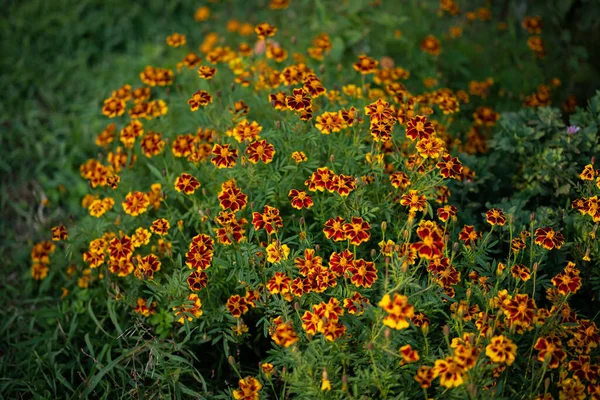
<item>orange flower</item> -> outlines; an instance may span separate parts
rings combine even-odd
[[[56,226],[51,229],[52,236],[52,240],[55,241],[63,241],[67,239],[68,237],[68,233],[66,227],[63,225],[58,225],[60,226]]]
[[[525,16],[522,22],[522,26],[527,30],[529,34],[537,34],[537,35],[541,34],[542,30],[542,21],[540,16]]]
[[[347,249],[340,253],[334,252],[331,254],[329,262],[329,268],[338,276],[344,275],[348,268],[354,266],[354,254]]]
[[[344,127],[344,123],[341,117],[339,112],[325,112],[319,116],[317,116],[315,126],[321,133],[325,134],[329,134],[333,132],[338,132]]]
[[[331,218],[325,223],[323,231],[328,239],[332,239],[335,241],[342,241],[346,239],[344,231],[344,226],[345,220],[338,216],[335,219]]]
[[[545,228],[540,228],[536,229],[535,234],[535,243],[549,250],[555,249],[560,249],[565,242],[565,239],[561,232],[555,232],[550,226]]]
[[[137,192],[130,192],[126,195],[125,200],[122,204],[124,210],[126,214],[133,216],[137,216],[145,212],[150,204],[150,202],[147,194],[141,192],[135,191]]]
[[[548,362],[548,367],[552,369],[560,367],[561,362],[568,356],[562,349],[562,343],[558,337],[548,337],[546,338],[538,338],[534,346],[534,349],[539,351],[538,356],[538,361],[543,362]]]
[[[186,44],[186,36],[178,33],[174,33],[166,38],[166,42],[169,46],[177,48]]]
[[[259,39],[265,39],[268,37],[273,37],[277,31],[277,28],[268,24],[267,22],[263,22],[255,27],[255,31]]]
[[[420,195],[417,190],[409,190],[409,193],[402,196],[400,202],[401,205],[409,207],[409,211],[425,211],[427,208],[427,201],[425,195]]]
[[[502,210],[495,208],[493,208],[486,212],[486,219],[489,224],[493,226],[493,225],[504,226],[506,221],[506,218]]]
[[[458,211],[456,207],[451,205],[445,205],[444,207],[440,208],[438,208],[437,213],[439,219],[443,222],[449,221],[447,220],[454,217],[455,217]]]
[[[136,268],[134,272],[136,277],[140,279],[147,279],[152,280],[156,272],[160,270],[161,263],[158,257],[153,254],[151,254],[144,257],[138,255],[136,259],[137,261]]]
[[[241,189],[234,185],[233,187],[229,187],[225,189],[220,192],[218,197],[220,205],[223,210],[227,210],[228,209],[234,212],[240,211],[246,207],[247,203],[247,195],[242,192]]]
[[[446,357],[445,359],[437,360],[435,362],[434,369],[433,367],[435,377],[440,377],[440,384],[445,387],[449,388],[461,386],[464,382],[463,375],[463,370],[461,366],[455,361],[453,357]]]
[[[580,271],[575,268],[575,264],[570,261],[564,271],[556,275],[552,280],[553,285],[557,288],[560,293],[565,295],[571,293],[576,293],[580,289],[582,284],[579,275]]]
[[[413,363],[419,361],[420,359],[419,353],[415,350],[414,350],[410,344],[409,344],[402,346],[399,350],[400,354],[402,358],[401,365]]]
[[[105,100],[102,110],[103,115],[108,116],[106,117],[112,118],[123,115],[125,111],[126,103],[122,100],[114,97],[110,97]]]
[[[476,125],[482,125],[488,127],[493,127],[500,118],[500,114],[495,112],[494,110],[489,107],[480,106],[474,111],[473,116]]]
[[[416,116],[407,122],[406,131],[406,136],[412,140],[428,138],[435,134],[435,130],[431,122],[427,121],[427,116]]]
[[[307,109],[311,107],[311,99],[301,87],[300,89],[294,89],[292,95],[285,98],[286,104],[289,109],[296,111]]]
[[[414,378],[419,384],[421,388],[426,389],[431,387],[432,382],[435,377],[434,369],[427,366],[423,365],[419,367]]]
[[[154,221],[153,222],[150,228],[152,232],[162,236],[168,235],[167,234],[170,228],[170,224],[168,220],[163,218],[161,218]]]
[[[343,224],[343,227],[345,238],[349,240],[351,244],[357,245],[357,246],[364,242],[367,242],[370,238],[370,232],[371,227],[368,222],[359,217],[352,217],[351,222]]]
[[[256,231],[261,229],[265,229],[269,235],[276,231],[283,226],[283,222],[280,216],[279,209],[266,205],[265,206],[262,214],[257,212],[253,212],[253,220],[252,222]]]
[[[189,195],[193,194],[198,187],[200,187],[200,183],[195,177],[191,175],[186,173],[182,173],[178,178],[177,176],[174,186],[175,190],[179,192],[183,192]]]
[[[378,304],[381,307],[389,314],[383,320],[384,325],[391,327],[392,329],[401,330],[409,327],[410,325],[409,321],[414,315],[414,307],[408,303],[408,297],[403,295],[395,294],[393,300],[391,298],[389,294],[386,294]]]
[[[261,137],[259,135],[263,128],[255,120],[250,123],[245,119],[240,121],[238,125],[233,129],[233,135],[236,140],[240,143],[244,141],[250,142],[255,141]]]
[[[433,35],[429,35],[425,37],[421,43],[421,50],[431,55],[438,56],[441,52],[441,44],[439,40]]]
[[[233,390],[233,398],[236,400],[258,400],[260,397],[259,392],[262,388],[262,384],[258,380],[250,376],[248,376],[243,379],[240,379],[238,383],[239,383],[240,389]]]
[[[429,158],[436,159],[440,157],[445,151],[445,146],[443,140],[436,137],[431,137],[419,140],[416,146],[417,151],[422,158]]]
[[[226,306],[227,308],[234,318],[239,318],[249,310],[249,308],[247,305],[245,297],[242,297],[238,295],[233,295],[229,297]]]
[[[361,55],[357,58],[360,60],[353,65],[354,69],[364,75],[367,74],[371,74],[377,72],[377,69],[379,62],[365,55]]]
[[[535,308],[536,308],[535,301],[526,294],[517,294],[512,298],[506,299],[503,303],[503,311],[511,325],[520,326],[526,328],[530,326],[533,321]]]
[[[465,224],[463,228],[459,234],[459,240],[463,241],[467,247],[468,246],[469,246],[474,242],[481,237],[481,232],[476,232],[474,226],[466,225]]]
[[[275,343],[284,347],[284,348],[288,348],[299,340],[298,336],[290,323],[282,323],[276,326],[274,333],[271,336]]]
[[[587,164],[582,171],[579,176],[581,180],[593,181],[595,176],[595,172],[592,164]]]
[[[375,266],[374,262],[366,261],[363,259],[358,259],[346,270],[352,274],[351,282],[357,286],[360,287],[370,288],[377,279],[377,270]]]
[[[224,168],[232,168],[236,165],[236,161],[238,156],[238,149],[232,149],[229,144],[219,145],[221,144],[214,144],[212,151],[213,157],[210,162],[219,169]]]
[[[349,314],[359,316],[363,314],[366,306],[370,304],[369,299],[363,296],[359,292],[354,292],[350,298],[346,298],[343,303],[345,308],[347,309]]]
[[[486,347],[486,354],[493,362],[498,363],[505,364],[509,366],[513,364],[516,355],[517,347],[511,340],[502,335],[498,335],[491,338],[489,343]]]
[[[212,79],[213,77],[216,73],[217,72],[215,68],[205,65],[200,65],[197,71],[198,72],[198,76],[203,79],[208,80]]]
[[[525,282],[529,280],[531,276],[531,272],[529,268],[524,265],[520,264],[516,264],[511,267],[510,272],[511,270],[511,274],[515,279],[519,279]]]
[[[416,231],[421,241],[412,244],[411,248],[416,251],[419,257],[427,259],[439,258],[442,254],[442,251],[444,247],[444,243],[442,239],[441,231],[435,222],[422,220],[419,224],[419,226]]]
[[[258,163],[259,160],[266,164],[270,163],[273,159],[276,152],[274,146],[263,139],[264,140],[258,140],[253,142],[247,147],[246,152],[249,155],[248,160],[254,164]]]
[[[291,206],[299,210],[303,208],[307,208],[308,209],[312,207],[314,203],[311,196],[304,191],[300,191],[295,189],[289,191],[288,195],[291,199]]]
[[[207,274],[203,271],[195,271],[197,270],[191,272],[186,281],[187,281],[188,286],[191,291],[198,291],[206,287],[208,282],[208,278]]]
[[[187,321],[191,321],[195,318],[199,318],[203,313],[201,308],[202,304],[197,294],[191,293],[187,298],[187,303],[177,307],[173,307],[173,311],[175,311],[175,317],[181,316],[177,321],[178,323],[183,324],[187,318]]]
[[[187,101],[190,106],[191,111],[196,111],[198,110],[200,106],[205,106],[212,102],[212,98],[208,92],[203,90],[200,90],[193,94],[192,98]]]
[[[452,157],[447,154],[442,156],[442,161],[436,164],[436,167],[440,169],[440,175],[445,178],[456,179],[461,179],[461,174],[463,167],[461,163],[457,157]]]

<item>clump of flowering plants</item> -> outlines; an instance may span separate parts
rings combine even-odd
[[[134,371],[133,394],[156,382],[170,382],[186,395],[242,399],[300,397],[367,398],[516,398],[579,398],[599,396],[597,351],[600,335],[592,316],[578,315],[569,302],[582,289],[581,263],[598,259],[597,227],[600,172],[587,164],[580,176],[583,197],[573,201],[572,213],[587,219],[586,256],[577,257],[560,221],[515,218],[516,210],[491,206],[468,221],[460,217],[466,207],[454,195],[469,190],[477,175],[459,153],[483,153],[484,140],[500,117],[491,107],[468,96],[485,98],[494,80],[473,81],[466,90],[443,88],[429,90],[404,84],[410,73],[389,60],[362,54],[337,65],[327,60],[336,49],[328,33],[315,34],[307,48],[297,49],[282,25],[260,21],[240,37],[223,43],[216,34],[205,35],[199,53],[187,51],[188,39],[178,32],[167,36],[165,46],[180,61],[166,66],[148,66],[139,72],[140,83],[121,85],[104,100],[100,111],[110,121],[96,139],[98,154],[79,168],[91,191],[81,200],[89,215],[71,226],[55,226],[51,240],[37,244],[32,251],[31,278],[61,285],[64,303],[92,315],[96,329],[125,341],[135,338],[135,349],[108,355],[106,365],[84,378],[79,394],[88,395],[98,388],[107,373],[118,364]],[[419,46],[424,55],[437,57],[443,49],[439,39],[429,34]],[[454,121],[471,127],[465,144],[452,135]],[[539,37],[529,44],[536,57],[544,57],[545,48]],[[473,18],[487,21],[486,8],[480,8]],[[442,1],[442,10],[453,14],[452,1]],[[271,8],[286,8],[288,1],[271,1]],[[473,108],[467,117],[460,113],[464,103]],[[527,20],[527,30],[537,32],[534,20]],[[178,375],[156,374],[155,367]],[[93,310],[107,309],[99,320]],[[207,11],[196,12],[200,21]]]

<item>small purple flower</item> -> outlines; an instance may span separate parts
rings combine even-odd
[[[572,125],[567,128],[567,133],[571,135],[572,135],[578,132],[580,129],[579,127],[575,125]]]

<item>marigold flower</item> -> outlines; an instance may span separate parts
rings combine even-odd
[[[409,211],[413,212],[414,211],[425,211],[427,208],[427,200],[425,196],[420,194],[418,190],[409,190],[409,193],[402,196],[400,202],[400,204],[404,206],[409,207]]]
[[[414,307],[408,303],[408,297],[403,295],[395,294],[393,300],[391,298],[389,294],[386,294],[378,304],[381,307],[389,314],[383,320],[384,325],[388,326],[394,329],[401,330],[410,326],[409,320],[414,316]]]
[[[423,51],[431,55],[438,56],[441,52],[441,44],[439,40],[433,35],[428,35],[422,41],[420,46],[422,51]]]
[[[370,305],[369,299],[357,292],[353,292],[352,297],[344,299],[343,303],[344,307],[348,310],[348,313],[354,315],[359,316],[363,314],[366,306]]]
[[[574,377],[582,381],[586,380],[589,382],[595,383],[597,380],[600,373],[600,366],[596,365],[590,364],[590,357],[583,355],[579,355],[577,359],[570,361],[568,365],[568,369],[573,372]]]
[[[459,240],[463,241],[466,246],[469,246],[481,237],[481,232],[476,232],[474,226],[466,225],[464,225],[463,229],[459,232]]]
[[[157,256],[153,254],[149,254],[148,256],[142,257],[138,255],[136,260],[137,260],[136,268],[134,272],[135,276],[139,279],[147,279],[152,280],[156,272],[160,270],[162,264]]]
[[[238,156],[238,149],[232,149],[231,145],[227,144],[221,145],[216,143],[213,147],[211,152],[213,155],[211,162],[214,165],[219,169],[226,168],[232,168],[236,165],[236,161]]]
[[[564,271],[556,275],[552,280],[553,285],[556,287],[561,294],[566,295],[570,293],[574,294],[581,288],[582,284],[581,279],[579,276],[579,270],[575,268],[575,264],[570,261]]]
[[[129,259],[133,252],[133,246],[130,236],[125,235],[120,238],[113,238],[110,242],[108,250],[110,255],[110,258],[116,260],[125,259]]]
[[[416,148],[419,154],[423,158],[429,158],[436,159],[440,157],[445,151],[445,146],[443,140],[436,137],[431,137],[422,139],[417,142]]]
[[[114,97],[110,97],[105,100],[102,110],[103,115],[108,116],[106,117],[112,118],[123,115],[125,111],[126,103],[122,100]]]
[[[301,89],[294,89],[292,95],[285,98],[285,101],[288,108],[295,111],[298,111],[310,108],[312,103],[311,99],[307,93],[304,89],[300,88]]]
[[[266,247],[267,255],[267,261],[275,264],[279,263],[283,260],[287,260],[289,255],[290,251],[289,247],[285,244],[281,244],[278,242],[274,242],[270,244]]]
[[[276,326],[274,333],[271,336],[275,343],[284,347],[284,348],[288,348],[300,339],[290,323],[281,323]]]
[[[33,263],[32,266],[31,271],[31,275],[33,279],[38,280],[42,280],[46,278],[48,274],[49,270],[49,269],[48,265],[40,263]]]
[[[428,271],[431,272],[435,280],[441,284],[445,288],[447,288],[458,283],[461,275],[454,266],[450,264],[450,259],[446,257],[437,257],[432,259],[428,267]]]
[[[422,241],[411,244],[411,248],[418,253],[419,258],[432,259],[441,257],[444,246],[441,231],[435,222],[431,221],[421,221],[416,231],[417,235]]]
[[[423,365],[419,367],[414,378],[419,384],[421,388],[426,389],[431,387],[432,382],[435,377],[435,373],[433,368]]]
[[[187,303],[180,306],[173,307],[173,311],[175,311],[175,317],[181,317],[177,321],[178,323],[183,324],[187,318],[188,322],[193,320],[194,318],[198,318],[202,316],[203,312],[201,308],[202,304],[197,294],[192,293],[188,295],[187,299]]]
[[[536,229],[535,234],[535,243],[549,250],[555,249],[560,249],[565,242],[565,239],[561,232],[555,232],[550,226],[545,228],[540,228]]]
[[[186,173],[182,173],[179,177],[176,178],[174,185],[175,190],[179,192],[183,192],[186,194],[190,195],[194,193],[196,189],[200,187],[200,183],[195,177],[191,175]]]
[[[325,134],[329,134],[333,132],[338,132],[344,127],[344,123],[341,117],[339,112],[325,112],[319,116],[317,116],[315,126],[321,133]]]
[[[197,71],[198,75],[201,79],[210,80],[213,78],[217,71],[215,68],[206,65],[203,65],[199,66]]]
[[[174,33],[166,38],[166,42],[169,46],[177,48],[186,44],[186,36],[178,33]]]
[[[451,357],[447,357],[444,359],[436,360],[433,368],[435,377],[440,377],[440,384],[445,387],[449,388],[461,386],[464,382],[463,375],[464,372],[460,365]]]
[[[435,130],[432,123],[428,121],[426,116],[416,116],[407,122],[406,131],[406,135],[409,139],[413,140],[429,138],[435,134]]]
[[[368,261],[363,260],[365,259],[357,259],[352,265],[347,268],[347,271],[352,274],[351,281],[354,284],[358,287],[370,288],[374,283],[377,279],[377,270],[375,266],[374,262]]]
[[[444,207],[440,208],[438,208],[437,213],[439,219],[443,222],[447,222],[450,218],[454,218],[456,215],[458,211],[456,207],[451,205],[445,205]]]
[[[593,181],[595,176],[595,172],[592,164],[587,164],[582,171],[579,176],[581,180]]]
[[[339,216],[335,218],[331,218],[325,223],[323,231],[328,239],[332,239],[337,242],[338,241],[342,241],[346,239],[345,233],[344,232],[344,228],[345,220]]]
[[[240,121],[237,126],[233,130],[233,135],[236,140],[240,143],[244,141],[250,142],[258,140],[261,136],[259,135],[263,128],[255,121],[250,122],[245,119]]]
[[[486,212],[486,220],[490,225],[495,226],[493,225],[503,226],[506,222],[506,218],[502,210],[496,208],[492,208]]]
[[[359,217],[352,217],[352,221],[344,223],[344,235],[346,239],[350,240],[350,244],[351,243],[357,246],[364,242],[368,242],[371,237],[371,232],[370,234],[371,226],[368,222]]]
[[[223,210],[227,210],[228,209],[234,212],[242,210],[247,206],[247,200],[248,196],[241,191],[241,189],[236,186],[234,186],[223,190],[219,193],[218,197],[220,205]]]
[[[150,315],[152,315],[156,313],[156,302],[152,302],[149,307],[147,304],[147,300],[138,297],[137,302],[135,309],[134,308],[135,313],[139,314],[145,317],[150,317]]]
[[[542,30],[542,21],[540,16],[525,16],[522,22],[522,26],[527,30],[529,34],[537,34],[537,35],[541,34]]]
[[[201,106],[205,106],[212,102],[212,96],[208,92],[203,90],[200,90],[193,94],[191,99],[188,100],[188,103],[192,112],[197,111]]]
[[[486,347],[486,354],[493,362],[498,363],[505,364],[509,366],[515,361],[517,346],[509,339],[502,335],[498,335],[491,338],[489,343]]]
[[[377,72],[377,68],[379,63],[378,61],[365,55],[358,56],[359,61],[353,64],[354,69],[363,75],[367,74],[371,74]]]
[[[268,37],[273,37],[277,31],[277,28],[268,24],[267,22],[263,22],[263,23],[257,25],[254,29],[259,39],[265,39]]]
[[[461,163],[457,157],[452,157],[447,154],[442,156],[442,161],[436,164],[436,167],[440,169],[440,175],[445,178],[456,179],[461,179],[461,174],[463,167]]]
[[[249,310],[249,308],[247,305],[245,297],[242,297],[238,295],[233,295],[229,297],[226,306],[227,308],[234,318],[239,318]]]
[[[141,146],[143,154],[147,157],[150,158],[159,154],[160,154],[164,147],[165,143],[162,139],[162,134],[157,132],[149,131],[142,137],[141,142]]]
[[[500,114],[495,112],[492,108],[488,107],[480,106],[474,111],[473,116],[476,125],[482,125],[488,127],[493,127],[500,118]]]
[[[55,241],[63,241],[67,239],[68,237],[68,233],[66,227],[63,225],[58,225],[60,226],[56,226],[51,229],[52,236],[52,240]]]
[[[535,301],[526,294],[517,294],[512,298],[505,299],[503,303],[503,309],[504,313],[511,324],[516,326],[520,326],[527,329],[531,324],[534,318],[534,313],[536,306]]]
[[[206,287],[208,283],[208,276],[204,271],[200,271],[194,270],[190,274],[186,280],[188,285],[188,288],[192,291],[198,291]]]
[[[551,369],[558,368],[567,355],[562,349],[562,344],[559,338],[555,337],[547,337],[545,338],[538,338],[534,346],[534,349],[539,351],[538,356],[538,361],[543,362],[548,362],[548,367]]]
[[[311,196],[304,192],[306,191],[293,189],[289,191],[288,195],[291,199],[291,204],[293,208],[300,210],[303,208],[310,209],[314,204]]]
[[[283,226],[283,221],[280,216],[279,209],[266,205],[265,206],[262,214],[257,212],[253,212],[253,218],[252,222],[255,230],[265,229],[269,235],[276,231]]]
[[[531,276],[531,272],[529,268],[524,265],[520,264],[516,264],[512,266],[510,270],[512,275],[515,279],[519,279],[523,281],[523,282],[527,282],[530,278]]]
[[[409,177],[403,172],[393,172],[390,176],[389,178],[391,183],[394,188],[404,190],[404,189],[411,184]]]
[[[263,139],[264,140],[258,140],[253,142],[247,147],[246,152],[249,155],[248,160],[254,164],[258,163],[259,160],[266,164],[270,163],[273,159],[276,152],[274,146]]]
[[[170,224],[168,220],[164,218],[161,218],[154,221],[153,222],[150,228],[152,232],[157,234],[163,236],[167,235],[170,228]]]

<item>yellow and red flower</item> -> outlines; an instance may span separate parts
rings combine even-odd
[[[191,175],[186,173],[182,173],[179,177],[176,178],[174,185],[175,190],[179,192],[183,192],[186,194],[190,195],[194,193],[196,189],[200,187],[200,183],[195,177]]]

